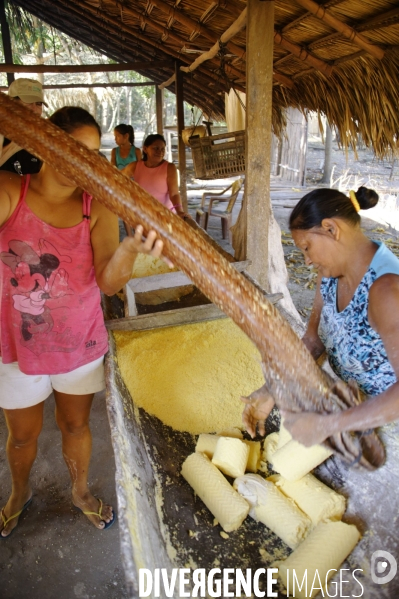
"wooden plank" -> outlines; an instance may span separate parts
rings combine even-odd
[[[113,320],[104,322],[108,330],[134,330],[138,331],[155,329],[194,323],[222,318],[226,318],[225,314],[213,304],[184,308],[151,314],[142,315],[134,317]]]
[[[207,304],[205,305],[197,306],[155,313],[105,321],[105,325],[108,330],[135,331],[142,331],[194,323],[208,321],[228,317],[220,309],[213,304]],[[282,299],[283,294],[279,293],[267,296],[268,300],[274,303]]]
[[[177,287],[193,284],[190,278],[182,272],[178,271],[134,279],[131,279],[126,285],[135,293],[139,293],[168,288]],[[248,260],[231,264],[238,272],[242,272],[252,263]]]
[[[262,287],[268,288],[269,238],[269,222],[271,213],[270,190],[270,174],[272,131],[271,119],[272,115],[273,55],[274,19],[274,2],[260,2],[256,0],[248,0],[247,37],[247,101],[246,118],[247,122],[246,133],[246,178],[245,185],[247,220],[247,250],[246,257],[252,261],[252,266],[247,270]]]

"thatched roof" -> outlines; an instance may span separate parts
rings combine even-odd
[[[275,26],[273,112],[274,125],[277,131],[282,122],[281,110],[288,106],[324,112],[331,124],[338,126],[343,142],[353,143],[359,132],[367,145],[372,145],[379,156],[395,146],[399,123],[398,97],[399,63],[399,4],[392,0],[328,0],[320,3],[329,15],[351,28],[372,46],[366,50],[359,44],[359,38],[352,34],[349,39],[334,26],[305,10],[306,0],[275,0]],[[173,61],[179,60],[188,66],[202,52],[209,49],[238,17],[247,4],[238,0],[117,0],[12,0],[58,29],[121,62],[171,60],[170,65],[157,70],[143,68],[140,72],[160,84],[174,73]],[[221,70],[221,61],[218,57],[201,65],[197,70],[185,76],[184,94],[187,101],[201,107],[209,116],[224,114],[224,90],[230,85],[245,91],[245,57],[246,33],[244,29],[226,45],[224,59],[225,67]]]

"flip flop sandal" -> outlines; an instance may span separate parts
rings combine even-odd
[[[6,508],[2,508],[1,512],[0,512],[2,520],[3,526],[3,527],[2,531],[7,525],[10,521],[20,516],[25,509],[29,506],[32,501],[32,496],[24,505],[22,509],[18,512],[8,518],[5,517],[4,510]],[[0,531],[0,539],[5,540],[9,538],[17,527],[19,525],[17,524],[7,536],[3,536]]]
[[[74,505],[74,506],[77,510],[82,512],[85,515],[92,515],[97,516],[103,521],[105,525],[104,528],[98,530],[105,530],[111,527],[114,522],[116,518],[116,515],[114,511],[112,511],[112,518],[108,523],[103,520],[102,515],[102,510],[103,504],[102,500],[98,498],[98,499],[100,506],[98,512],[89,511],[85,511],[80,508],[79,507]]]

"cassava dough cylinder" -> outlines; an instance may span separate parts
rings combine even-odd
[[[275,432],[270,434],[265,438],[263,456],[265,460],[269,463],[271,463],[271,459],[273,455],[277,449],[279,438],[279,432]]]
[[[260,442],[244,440],[244,442],[249,448],[249,454],[247,462],[246,471],[255,473],[258,471],[260,464]]]
[[[234,478],[241,476],[245,473],[249,454],[250,451],[249,446],[239,439],[226,437],[220,437],[217,442],[214,454],[211,462],[225,474]]]
[[[338,521],[336,522],[322,522],[315,528],[303,542],[285,561],[275,564],[279,569],[279,575],[287,590],[287,594],[303,599],[316,596],[322,584],[325,597],[326,581],[338,571],[342,563],[352,551],[361,537],[355,525],[349,525]],[[306,573],[307,585],[303,585],[300,591],[297,584],[294,595],[293,582],[293,570],[300,586]],[[313,580],[316,588],[311,592]]]
[[[308,474],[297,481],[289,481],[278,475],[273,475],[267,479],[274,483],[286,496],[291,498],[306,515],[311,519],[313,526],[316,526],[319,522],[329,520],[340,520],[344,514],[346,505],[345,498],[324,484],[311,474]]]
[[[197,452],[204,453],[208,458],[212,459],[216,446],[217,442],[220,437],[214,434],[203,433],[199,435],[196,446],[195,451]]]
[[[218,439],[223,436],[242,439],[242,434],[240,430],[236,428],[232,428],[225,431],[215,434],[207,433],[203,433],[198,436],[197,442],[195,450],[197,452],[205,453],[210,459],[212,459],[216,446]],[[250,453],[249,460],[251,457],[251,451]]]
[[[298,480],[304,476],[331,456],[333,452],[329,449],[320,445],[315,445],[311,447],[306,447],[295,440],[291,440],[273,454],[271,462],[274,470],[280,474],[286,479],[292,481]]]
[[[251,508],[248,514],[254,519],[263,523],[286,543],[289,547],[294,548],[303,541],[311,525],[309,518],[298,508],[292,500],[288,498],[271,482],[264,479],[260,476],[255,474],[248,474],[238,478],[234,482],[234,487],[244,498],[250,504]]]
[[[211,462],[203,453],[194,453],[187,458],[183,464],[182,471],[183,476],[220,524],[225,532],[230,532],[235,530],[240,526],[247,515],[249,510],[249,505],[233,488],[228,482],[223,475]]]
[[[288,431],[284,426],[284,424],[282,420],[281,423],[279,433],[279,437],[278,442],[277,449],[279,449],[289,442],[292,438],[291,434]]]

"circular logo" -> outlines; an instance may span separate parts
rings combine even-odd
[[[393,580],[396,575],[397,571],[397,562],[395,558],[389,552],[381,550],[377,550],[372,554],[371,561],[371,576],[374,583],[379,584],[383,584],[388,583]]]

